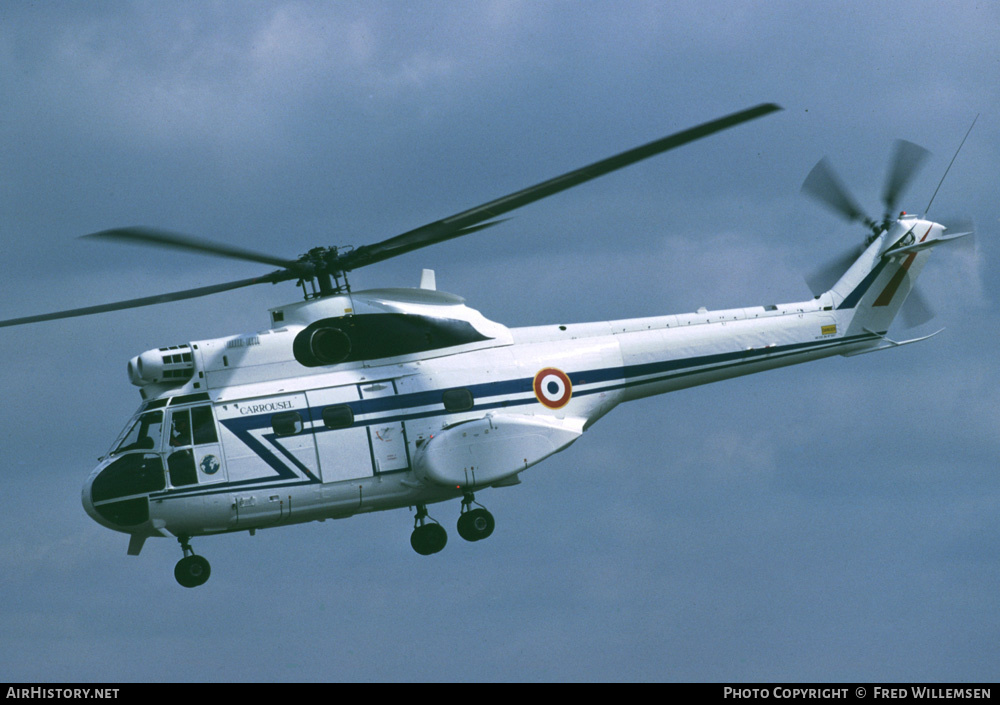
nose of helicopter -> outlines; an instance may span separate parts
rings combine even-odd
[[[81,493],[82,505],[89,516],[104,527],[131,534],[149,521],[148,492],[163,487],[163,471],[155,455],[150,463],[140,454],[123,456],[102,462],[90,474],[84,484]],[[150,465],[152,472],[148,474],[143,471]]]
[[[92,490],[94,481],[102,469],[103,464],[96,467],[87,478],[83,485],[81,493],[81,500],[83,507],[88,515],[96,522],[108,528],[115,529],[119,528],[103,517],[97,511],[94,504]]]
[[[91,498],[91,485],[92,483],[90,478],[88,478],[83,485],[81,493],[81,502],[87,514],[96,520],[95,512]]]

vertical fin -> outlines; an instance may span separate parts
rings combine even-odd
[[[926,220],[898,221],[905,233],[893,228],[893,232],[887,231],[874,242],[833,288],[832,292],[842,297],[836,305],[837,310],[850,310],[854,313],[852,327],[882,332],[887,330],[911,292],[914,283],[929,255],[928,249],[940,239],[941,226]]]

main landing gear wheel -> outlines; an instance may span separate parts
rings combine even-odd
[[[188,542],[187,537],[180,537],[179,540],[185,555],[176,565],[174,572],[177,582],[184,587],[191,588],[202,585],[209,579],[211,572],[210,564],[207,559],[194,553]]]
[[[447,543],[447,532],[439,523],[424,523],[428,516],[426,506],[419,505],[416,513],[414,528],[410,540],[412,548],[420,555],[431,555],[441,551]]]
[[[463,498],[462,507],[462,513],[458,521],[457,528],[459,535],[464,539],[471,542],[479,541],[488,537],[492,534],[495,527],[495,520],[491,513],[481,506],[472,510],[470,506],[474,501],[474,495],[470,493]]]

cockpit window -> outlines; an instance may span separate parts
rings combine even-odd
[[[142,414],[135,422],[123,439],[112,453],[113,455],[132,450],[156,450],[160,446],[163,420],[163,411],[157,410]]]
[[[206,405],[192,408],[173,411],[171,417],[171,428],[169,442],[171,448],[185,447],[192,445],[192,441],[196,445],[218,442],[212,410],[211,406]]]
[[[217,443],[218,441],[211,406],[200,406],[191,408],[191,414],[194,442],[197,445],[208,443]]]
[[[110,463],[95,479],[91,487],[91,500],[97,502],[162,490],[165,486],[163,466],[160,456],[154,453],[130,453]]]
[[[177,411],[173,411],[171,419],[171,427],[169,437],[169,445],[173,447],[191,446],[191,438],[191,428],[190,411],[187,409]]]

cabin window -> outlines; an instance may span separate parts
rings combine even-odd
[[[443,403],[446,410],[454,412],[465,411],[471,409],[474,405],[474,399],[470,390],[462,388],[446,390],[443,394]]]
[[[354,422],[354,415],[352,409],[346,405],[336,405],[323,408],[322,416],[324,424],[327,428],[334,429],[349,428]]]
[[[271,419],[271,423],[273,431],[277,436],[288,436],[295,435],[302,432],[304,427],[301,415],[297,412],[291,411],[273,415]]]

